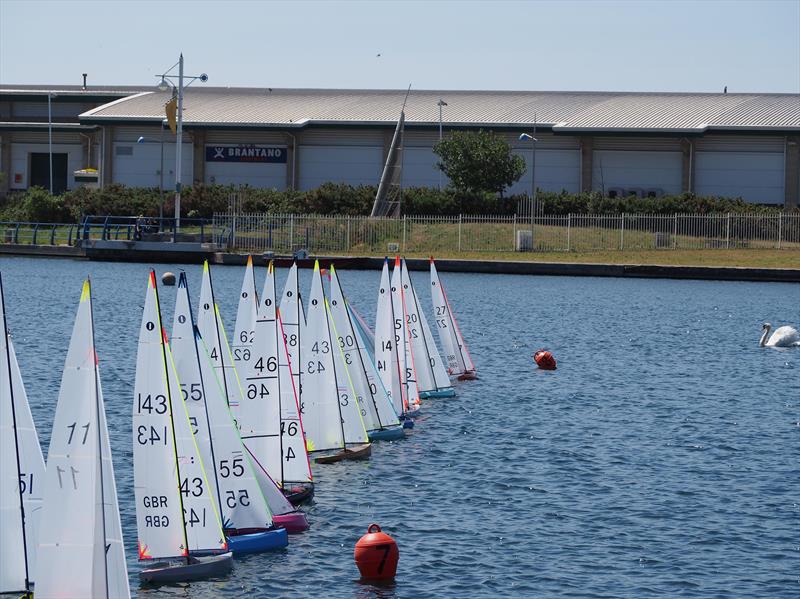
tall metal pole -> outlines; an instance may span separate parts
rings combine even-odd
[[[534,117],[533,135],[532,144],[532,196],[533,208],[532,212],[535,211],[538,217],[537,191],[535,175],[536,173],[535,169],[536,163],[536,148],[537,140],[536,136],[537,120],[537,116],[535,112]]]
[[[53,193],[53,162],[52,139],[52,124],[51,101],[51,93],[48,91],[48,127],[49,149],[49,189],[51,196]]]
[[[162,121],[160,136],[160,201],[159,224],[159,232],[163,226],[163,216],[164,194],[164,130],[163,123]]]
[[[183,56],[181,52],[179,60],[179,76],[178,95],[177,118],[176,155],[175,218],[175,233],[177,233],[180,226],[181,196],[181,161],[182,139],[182,117],[183,95]]]
[[[438,104],[439,108],[439,143],[441,143],[443,138],[443,130],[442,126],[443,114],[443,104],[441,99]],[[442,172],[439,168],[438,181],[438,189],[441,190],[442,184]]]

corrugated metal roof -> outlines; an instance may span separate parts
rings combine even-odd
[[[557,132],[606,131],[699,132],[710,129],[800,130],[800,94],[727,94],[575,92],[457,91],[421,91],[411,90],[405,110],[407,126],[436,126],[439,120],[438,99],[444,99],[443,122],[449,125],[530,127],[534,121]],[[361,90],[205,88],[199,86],[186,89],[184,104],[184,122],[187,126],[262,127],[300,127],[310,124],[373,125],[396,123],[406,90]],[[96,108],[81,115],[81,122],[162,120],[169,92],[146,92]]]

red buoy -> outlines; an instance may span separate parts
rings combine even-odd
[[[534,356],[534,360],[540,369],[545,370],[554,370],[557,368],[556,361],[551,352],[542,349],[535,352]]]
[[[399,550],[393,538],[382,532],[379,524],[371,524],[368,528],[367,534],[361,537],[356,544],[354,554],[355,561],[361,575],[361,579],[365,581],[389,581],[395,578],[399,557]]]

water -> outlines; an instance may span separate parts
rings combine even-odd
[[[308,511],[312,530],[292,537],[287,551],[236,560],[235,572],[226,580],[149,590],[138,589],[130,430],[135,350],[147,275],[146,265],[17,258],[1,259],[10,324],[39,433],[46,451],[62,368],[84,275],[92,275],[97,340],[132,588],[141,597],[450,597],[541,596],[641,597],[654,595],[796,597],[800,592],[800,451],[800,349],[779,350],[758,348],[761,322],[800,325],[800,285],[722,282],[442,274],[482,379],[457,385],[458,398],[425,401],[426,415],[404,442],[375,444],[370,461],[315,467],[318,495]],[[384,588],[358,584],[352,547],[371,522],[377,522],[398,541],[401,554],[396,586]],[[372,321],[380,272],[344,272],[339,277],[353,304]],[[214,267],[213,276],[227,330],[231,332],[244,267]],[[535,371],[530,354],[542,346],[552,351],[560,364],[556,372]],[[412,274],[423,305],[430,315],[427,272]],[[170,330],[175,288],[161,288],[165,322]],[[200,266],[186,267],[193,299],[199,295]],[[302,271],[303,287],[309,287],[310,271]],[[286,271],[277,272],[281,288]]]

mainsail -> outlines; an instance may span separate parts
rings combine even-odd
[[[29,591],[34,578],[39,519],[41,514],[45,466],[14,349],[7,326],[2,281],[0,275],[0,547],[5,548],[0,555],[0,593]]]
[[[87,279],[84,284],[65,363],[49,447],[37,560],[36,597],[105,598],[130,598],[121,528],[104,406],[95,347],[90,284]]]

